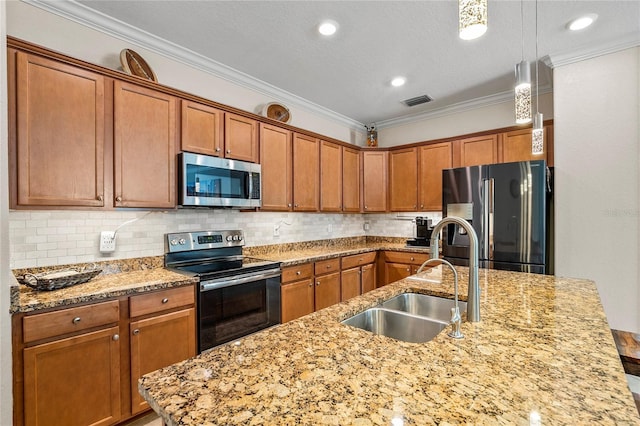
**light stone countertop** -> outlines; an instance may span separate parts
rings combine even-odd
[[[344,325],[340,321],[397,294],[408,291],[449,296],[453,293],[451,272],[436,269],[443,277],[442,284],[406,279],[383,287],[356,298],[216,348],[188,360],[146,375],[139,382],[139,391],[167,425],[423,425],[440,424],[527,425],[640,425],[640,420],[594,283],[590,281],[494,270],[480,270],[482,322],[476,323],[462,322],[463,340],[450,339],[444,331],[430,342],[419,344],[401,342]],[[466,295],[467,268],[459,267],[462,296]]]

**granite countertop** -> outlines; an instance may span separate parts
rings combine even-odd
[[[199,281],[194,278],[158,267],[159,268],[137,270],[99,275],[88,282],[57,290],[49,291],[37,291],[24,285],[15,285],[11,287],[10,295],[11,299],[10,308],[10,314],[31,312],[44,309],[74,305],[81,303],[99,301],[105,299],[146,292],[154,290],[191,285]]]
[[[482,321],[477,323],[462,322],[463,340],[453,340],[442,331],[433,341],[421,344],[401,342],[341,324],[341,320],[402,292],[410,291],[449,296],[453,293],[451,273],[437,267],[432,274],[441,274],[442,282],[436,283],[406,279],[375,290],[364,295],[216,348],[185,361],[146,375],[139,382],[139,391],[167,425],[260,425],[264,424],[343,425],[515,424],[520,425],[631,424],[640,426],[640,420],[594,283],[590,281],[494,270],[480,270]],[[466,295],[467,268],[459,267],[461,295]]]

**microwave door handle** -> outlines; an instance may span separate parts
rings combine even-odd
[[[247,199],[251,199],[252,198],[253,188],[253,180],[252,178],[253,174],[254,173],[250,172],[245,175],[247,176],[246,178],[248,182],[247,187],[248,190],[247,195]]]

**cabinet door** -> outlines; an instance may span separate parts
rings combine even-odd
[[[229,113],[225,113],[225,157],[233,159],[256,163],[259,162],[258,147],[258,125],[257,121],[252,119]]]
[[[25,425],[65,425],[74,426],[115,424],[120,418],[120,347],[117,326],[101,330],[47,343],[24,349],[24,387]]]
[[[12,204],[20,206],[69,206],[104,207],[104,149],[105,127],[104,104],[104,79],[100,75],[46,59],[18,52],[16,57],[17,123],[16,153],[17,157],[17,192]]]
[[[181,150],[198,153],[214,156],[222,156],[224,147],[224,112],[214,108],[191,101],[182,100],[181,133]]]
[[[361,290],[363,294],[376,288],[376,271],[375,264],[371,264],[365,265],[361,267]]]
[[[195,308],[189,308],[180,311],[159,315],[146,319],[130,322],[131,366],[132,415],[138,413],[149,407],[138,391],[138,379],[145,374],[164,367],[189,358],[196,355],[196,335]]]
[[[458,141],[460,149],[460,155],[461,167],[489,164],[494,164],[499,161],[498,154],[498,145],[497,140],[498,136],[494,134],[495,135],[490,135],[465,139]]]
[[[359,151],[351,148],[343,147],[342,177],[342,190],[343,198],[342,203],[343,211],[348,212],[360,212],[360,155]]]
[[[171,208],[176,206],[175,186],[176,182],[176,160],[175,156],[176,140],[175,130],[176,124],[176,99],[169,95],[120,81],[115,81],[114,105],[115,109],[114,127],[115,203],[116,207],[148,207]]]
[[[412,273],[411,264],[393,263],[385,263],[385,285],[396,281],[401,280],[411,275]]]
[[[292,209],[292,153],[291,138],[292,132],[278,127],[260,123],[260,153],[262,180],[262,210],[287,211]]]
[[[419,177],[418,182],[419,198],[420,211],[442,211],[442,170],[453,167],[453,148],[451,142],[423,146],[419,148]]]
[[[418,187],[418,152],[417,148],[407,148],[409,149],[394,150],[389,153],[389,191],[390,207],[391,211],[417,211]]]
[[[317,311],[340,302],[341,295],[340,282],[340,272],[330,274],[316,277],[315,296],[315,310]]]
[[[342,210],[342,146],[326,141],[321,141],[320,146],[320,210],[325,211],[338,212]]]
[[[314,312],[314,282],[312,278],[281,285],[281,319],[283,323],[293,320],[308,314]]]
[[[550,135],[553,129],[545,125],[544,132],[544,149],[543,154],[537,154],[535,155],[531,153],[531,129],[526,129],[503,133],[502,136],[502,148],[503,162],[531,161],[532,160],[545,160],[549,162]]]
[[[366,151],[362,153],[363,187],[363,196],[364,212],[385,212],[387,208],[387,152],[375,151]]]
[[[293,146],[293,199],[295,211],[318,211],[319,207],[319,145],[317,139],[294,133]]]
[[[360,267],[344,270],[341,273],[341,302],[357,296],[362,293],[361,288],[361,274]]]

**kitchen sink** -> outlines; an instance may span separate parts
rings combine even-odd
[[[413,343],[423,343],[431,340],[447,327],[448,323],[405,312],[379,307],[374,307],[360,313],[343,321],[341,323],[354,327],[369,331],[375,334],[383,335],[398,340]]]
[[[454,300],[438,297],[415,293],[403,293],[384,302],[380,306],[384,308],[396,310],[413,314],[445,322],[449,322],[451,318],[451,310],[455,305]],[[461,315],[466,311],[467,302],[458,302]]]

